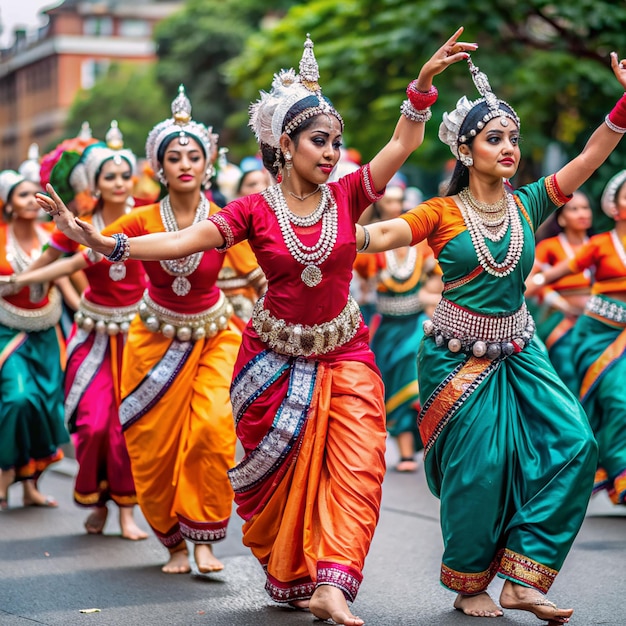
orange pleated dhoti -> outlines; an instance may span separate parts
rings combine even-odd
[[[236,441],[229,394],[233,367],[242,336],[232,327],[219,332],[216,336],[192,342],[180,342],[149,331],[137,317],[131,326],[123,364],[120,416],[123,426],[139,503],[145,517],[159,539],[169,549],[187,539],[195,543],[210,543],[224,538],[232,507],[233,493],[226,472],[233,465]]]
[[[285,363],[279,377],[243,411],[237,424],[237,432],[246,450],[246,458],[230,472],[241,516],[245,519],[243,540],[264,567],[267,577],[266,589],[273,599],[280,602],[309,598],[318,584],[329,584],[340,588],[349,601],[354,601],[362,578],[362,570],[378,520],[385,465],[384,458],[386,439],[383,386],[379,374],[367,365],[357,361],[305,362],[272,355]],[[264,446],[272,445],[272,439],[279,444],[267,455],[281,460],[263,475],[251,471],[255,457]],[[292,443],[281,450],[279,433],[285,432],[280,417],[292,410],[286,423],[295,424],[298,418],[302,427],[296,426]],[[259,423],[265,419],[267,430],[262,442],[246,440],[246,432],[259,431]],[[293,408],[299,391],[304,399],[301,407]],[[236,378],[232,388],[236,395],[238,387]],[[245,380],[240,380],[240,386],[245,389]]]

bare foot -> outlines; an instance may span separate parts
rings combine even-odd
[[[121,532],[123,538],[134,541],[146,539],[149,536],[145,532],[138,527],[133,517],[133,507],[119,507],[119,521],[122,533]]]
[[[57,501],[51,496],[44,496],[37,488],[36,482],[33,479],[23,480],[23,505],[26,507],[32,506],[54,508],[58,507]]]
[[[303,599],[299,600],[294,600],[289,602],[288,604],[294,608],[300,610],[306,610],[309,608],[310,600],[308,599]]]
[[[496,605],[487,592],[483,592],[475,595],[466,595],[458,594],[454,604],[454,608],[469,616],[484,617],[498,617],[503,615],[503,611]]]
[[[573,609],[560,609],[553,603],[547,600],[545,596],[535,589],[522,586],[507,580],[504,585],[500,597],[500,605],[505,608],[529,611],[540,619],[548,622],[548,626],[558,626],[556,625],[567,623],[573,613]]]
[[[199,572],[204,573],[217,572],[224,569],[224,564],[216,558],[213,552],[211,544],[196,544],[194,548],[194,556]]]
[[[8,470],[0,470],[0,510],[8,509],[8,489],[10,485],[14,482],[15,478],[15,469],[10,469]]]
[[[100,507],[96,507],[90,514],[85,521],[84,526],[88,534],[102,534],[108,515],[108,509],[105,505]]]
[[[189,563],[188,552],[184,542],[174,550],[170,550],[170,558],[166,564],[162,566],[161,571],[167,574],[181,574],[190,572],[191,568]]]
[[[352,614],[348,607],[347,602],[343,593],[339,588],[325,584],[320,584],[315,590],[310,600],[309,607],[311,613],[321,620],[326,620],[331,619],[337,624],[349,626],[362,626],[365,622],[360,618]]]

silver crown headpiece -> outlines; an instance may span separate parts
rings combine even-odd
[[[271,89],[269,93],[261,91],[261,98],[250,106],[249,111],[250,117],[249,126],[253,131],[259,143],[263,143],[275,148],[279,147],[280,136],[284,133],[291,134],[304,120],[322,113],[332,114],[338,119],[343,131],[343,120],[339,114],[322,95],[321,88],[319,84],[319,69],[313,50],[314,44],[307,33],[302,57],[300,61],[298,75],[293,68],[283,69],[274,76]],[[284,128],[284,121],[287,114],[294,104],[312,95],[317,96],[318,104],[302,111]]]
[[[113,120],[105,136],[106,143],[100,142],[87,146],[81,156],[80,160],[72,170],[70,174],[69,183],[77,194],[87,190],[93,194],[97,191],[96,178],[104,162],[110,160],[119,165],[124,160],[130,165],[131,171],[134,175],[136,168],[136,158],[132,151],[123,148],[123,137],[116,120]]]
[[[17,171],[28,180],[33,183],[40,184],[40,174],[39,147],[37,143],[32,143],[29,147],[26,160],[22,162]]]
[[[442,122],[439,128],[439,137],[441,141],[449,146],[454,156],[458,159],[459,155],[458,146],[467,142],[469,138],[476,136],[490,120],[499,117],[502,126],[507,126],[510,118],[520,129],[520,120],[512,107],[506,102],[497,98],[492,90],[487,77],[478,67],[473,64],[472,60],[468,57],[467,61],[472,78],[481,98],[471,101],[465,96],[459,99],[455,109],[449,113],[444,113]],[[476,124],[476,128],[467,129],[462,136],[460,130],[467,116],[473,108],[483,103],[487,104],[489,110]]]
[[[178,94],[171,104],[172,117],[165,120],[155,125],[149,134],[146,143],[146,156],[154,172],[158,171],[160,167],[158,156],[159,149],[164,140],[173,135],[178,135],[180,144],[187,145],[190,136],[200,143],[208,161],[210,162],[217,146],[218,135],[212,132],[212,127],[208,127],[201,123],[191,120],[191,103],[185,92],[184,86],[180,84]]]
[[[615,218],[614,210],[616,207],[616,196],[619,189],[626,181],[626,169],[619,172],[611,178],[605,187],[601,197],[601,207],[605,214],[612,218]]]
[[[0,173],[0,202],[2,205],[6,204],[11,192],[17,185],[26,180],[25,177],[16,171],[12,170],[5,170]]]

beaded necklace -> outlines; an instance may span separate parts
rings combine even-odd
[[[495,213],[497,209],[489,210],[482,210],[474,205],[465,188],[458,195],[461,201],[460,208],[465,224],[470,236],[481,267],[492,276],[499,277],[505,277],[513,271],[520,260],[524,244],[523,230],[521,220],[512,194],[505,192],[506,206],[506,211],[501,224],[496,228],[492,227],[485,223],[484,214]],[[486,244],[485,239],[495,242],[499,242],[510,228],[510,239],[506,256],[502,262],[497,262]]]
[[[16,274],[24,271],[41,255],[41,248],[49,239],[48,233],[44,229],[35,224],[35,232],[40,245],[39,248],[34,249],[32,253],[28,253],[20,246],[11,224],[8,229],[6,247],[6,258]],[[47,289],[47,283],[36,283],[29,286],[29,299],[33,304],[42,300]]]
[[[399,282],[405,282],[414,272],[417,259],[417,251],[415,247],[411,246],[402,262],[399,261],[395,250],[389,250],[384,252],[387,272],[391,278]]]
[[[177,277],[172,281],[172,289],[175,294],[182,297],[188,294],[191,288],[191,284],[187,277],[195,271],[199,265],[204,254],[204,250],[179,259],[160,261],[160,265],[168,275]],[[160,201],[160,214],[162,222],[167,232],[175,232],[179,230],[175,215],[171,205],[169,194]],[[209,211],[209,204],[205,196],[202,194],[194,217],[193,224],[207,219]]]
[[[305,266],[301,274],[301,281],[310,288],[319,284],[323,277],[322,273],[319,267],[330,255],[336,243],[338,228],[338,219],[337,206],[326,184],[320,186],[321,192],[320,204],[312,214],[303,218],[292,213],[289,208],[280,185],[270,187],[261,193],[275,214],[286,246],[293,259],[299,263]],[[320,236],[317,242],[312,246],[307,246],[302,243],[295,232],[293,226],[310,227],[321,220],[322,224]],[[312,221],[314,213],[318,219]]]

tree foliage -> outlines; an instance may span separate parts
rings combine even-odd
[[[264,20],[278,19],[296,2],[287,0],[273,1],[271,13],[265,0],[188,0],[182,9],[163,21],[157,27],[155,33],[159,61],[157,67],[158,77],[166,92],[175,97],[179,83],[183,83],[192,103],[194,118],[214,128],[220,135],[220,143],[229,144],[247,139],[244,122],[231,124],[227,130],[225,120],[235,111],[246,111],[248,103],[229,92],[223,70],[226,62],[238,56],[243,49],[246,41]]]
[[[155,70],[153,66],[139,66],[132,64],[112,64],[107,73],[91,89],[79,92],[74,101],[65,124],[68,136],[77,135],[83,121],[88,121],[92,129],[93,137],[103,140],[113,118],[117,121],[124,138],[125,147],[129,148],[138,156],[144,156],[146,138],[151,128],[169,114],[169,105],[155,79]]]
[[[610,69],[609,52],[616,48],[626,58],[626,5],[608,0],[499,0],[495,2],[472,0],[313,0],[291,8],[282,21],[249,37],[242,53],[227,66],[232,93],[246,101],[258,98],[258,89],[269,89],[273,73],[284,67],[297,67],[305,35],[309,31],[314,41],[324,93],[331,98],[346,121],[345,143],[358,149],[366,159],[372,157],[392,135],[407,82],[416,76],[423,62],[462,24],[465,28],[462,39],[480,44],[472,59],[488,75],[495,94],[515,107],[522,120],[523,164],[515,182],[519,184],[542,175],[548,147],[557,145],[567,158],[576,154],[622,92]],[[410,162],[431,173],[431,181],[437,179],[450,151],[435,138],[442,112],[451,110],[460,96],[478,97],[465,64],[457,64],[435,79],[441,96],[433,108],[433,121],[427,125],[425,144],[411,157]],[[621,147],[590,185],[595,196],[607,178],[621,165],[625,147]]]

